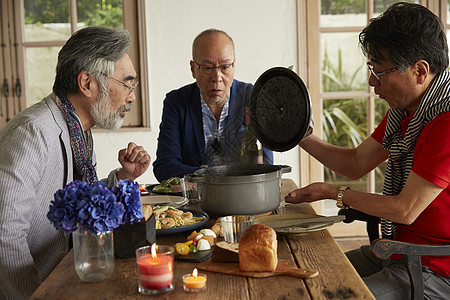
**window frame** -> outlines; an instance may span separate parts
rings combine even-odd
[[[368,102],[367,113],[367,131],[369,135],[374,130],[376,125],[374,120],[375,102],[376,95],[375,95],[372,87],[367,84],[367,89],[363,91],[324,92],[322,88],[322,76],[321,71],[322,63],[319,49],[321,48],[320,39],[320,35],[324,33],[359,33],[366,25],[362,26],[320,27],[321,1],[314,1],[298,0],[298,5],[306,11],[306,19],[300,8],[297,17],[298,20],[307,19],[306,35],[302,37],[302,32],[300,29],[298,40],[307,45],[307,53],[306,57],[307,65],[305,73],[308,88],[312,101],[312,109],[315,122],[314,131],[319,137],[323,136],[322,124],[323,102],[327,100],[338,99],[366,98]],[[323,166],[316,160],[309,156],[309,169],[307,183],[324,180]],[[448,3],[441,0],[420,0],[420,4],[427,7],[444,20],[446,16]],[[374,0],[366,0],[367,24],[374,15]],[[375,173],[373,171],[368,174],[368,183],[367,190],[372,193],[375,192]],[[303,55],[299,55],[299,62],[303,60]],[[448,23],[445,27],[449,28]],[[301,65],[298,69],[302,69]]]
[[[5,41],[7,37],[6,45],[2,48],[2,60],[0,60],[0,71],[6,70],[5,78],[8,80],[9,94],[8,99],[0,89],[0,130],[12,118],[27,107],[28,91],[26,84],[28,81],[26,69],[26,49],[42,47],[61,47],[65,44],[66,40],[42,41],[25,41],[24,26],[24,1],[7,0],[1,2],[1,13],[2,31]],[[150,114],[148,102],[142,99],[149,99],[147,47],[145,11],[145,0],[128,0],[122,2],[124,27],[131,33],[132,43],[129,54],[141,82],[136,90],[136,102],[133,109],[129,112],[125,118],[123,127],[119,130],[123,131],[141,128],[150,128]],[[77,0],[69,0],[70,10],[70,22],[71,34],[78,30],[77,23]],[[21,96],[16,91],[18,78],[21,83]],[[3,87],[3,74],[0,74],[0,87]],[[103,129],[93,129],[98,132]],[[3,66],[3,61],[7,62]]]
[[[321,34],[326,33],[333,33],[344,32],[359,33],[365,26],[323,27],[320,25],[321,7],[321,1],[317,1],[297,0],[298,10],[297,15],[298,25],[299,57],[298,55],[299,67],[299,75],[305,80],[312,102],[312,111],[315,123],[314,128],[314,133],[321,138],[323,137],[323,127],[322,118],[324,101],[335,99],[353,99],[362,98],[367,99],[367,131],[368,135],[372,133],[377,125],[375,122],[375,102],[376,96],[372,87],[367,84],[367,88],[363,91],[331,92],[324,92],[322,85],[322,65],[321,48]],[[313,182],[324,182],[324,167],[322,164],[302,150],[301,153],[301,178],[300,186],[304,186]],[[449,3],[447,0],[420,0],[419,4],[427,7],[442,19],[446,30],[450,30],[450,22],[446,22]],[[361,227],[361,224],[353,224],[349,228],[348,223],[346,228],[338,226],[334,227],[332,233],[338,235],[352,235],[365,233],[365,227]],[[367,192],[371,193],[375,193],[375,171],[371,171],[367,176]],[[367,24],[374,15],[374,0],[367,0],[366,3]],[[313,202],[314,209],[319,213],[325,213],[325,201]]]

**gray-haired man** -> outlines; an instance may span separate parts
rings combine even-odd
[[[53,93],[35,105],[23,111],[8,123],[0,134],[0,299],[27,299],[62,259],[69,249],[68,235],[54,229],[46,216],[54,193],[70,182],[77,179],[92,183],[97,180],[95,156],[93,149],[93,142],[90,129],[95,126],[108,129],[116,129],[120,127],[126,113],[135,101],[134,90],[137,84],[136,75],[133,65],[127,53],[131,42],[130,34],[125,30],[96,27],[88,27],[78,31],[69,39],[59,54]],[[127,147],[119,151],[119,161],[122,167],[111,172],[106,180],[109,186],[116,184],[119,179],[135,179],[146,171],[150,163],[150,157],[142,147],[130,142]]]

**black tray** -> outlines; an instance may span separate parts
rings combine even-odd
[[[196,262],[201,262],[211,257],[212,253],[212,250],[205,250],[201,251],[197,251],[196,253],[190,253],[187,255],[181,255],[175,254],[175,260],[179,261]]]

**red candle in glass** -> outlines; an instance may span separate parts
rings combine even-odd
[[[151,248],[151,253],[146,253],[139,250],[143,248],[137,249],[137,262],[139,274],[139,291],[145,294],[149,293],[150,294],[169,291],[173,289],[173,264],[174,260],[173,253],[173,247],[164,246],[153,244]],[[160,251],[157,251],[157,246]],[[148,252],[148,249],[145,249]]]

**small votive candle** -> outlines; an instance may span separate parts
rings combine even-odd
[[[198,292],[202,291],[206,289],[206,284],[207,278],[206,274],[198,274],[198,272],[196,268],[195,267],[192,274],[187,274],[183,275],[182,279],[183,281],[183,289],[187,292]]]
[[[153,244],[151,247],[149,246],[142,247],[136,250],[136,258],[138,269],[138,289],[141,294],[156,294],[168,292],[174,289],[172,282],[173,282],[173,272],[174,252],[174,248],[169,246]]]

